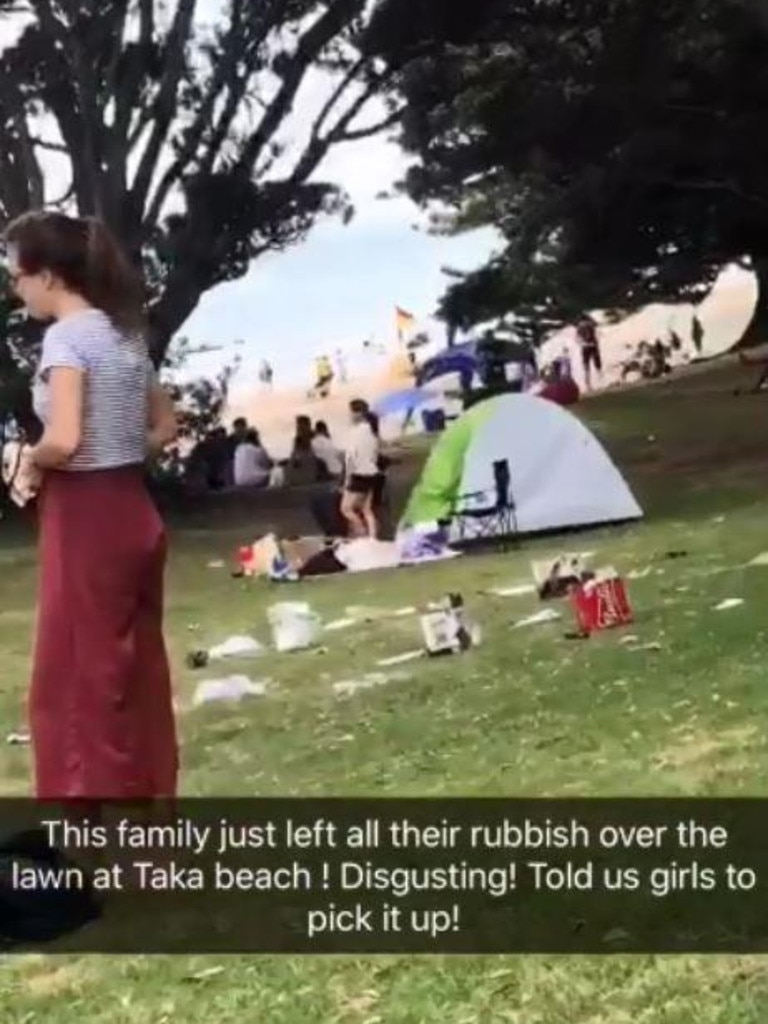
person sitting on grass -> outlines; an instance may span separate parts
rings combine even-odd
[[[312,450],[318,464],[318,482],[325,482],[339,479],[343,476],[344,468],[344,462],[342,454],[332,441],[327,424],[319,420],[315,425],[312,443]]]
[[[234,482],[236,487],[264,487],[269,484],[273,463],[261,442],[258,432],[254,429],[249,429],[244,438],[237,446],[234,456]]]

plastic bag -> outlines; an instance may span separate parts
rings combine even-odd
[[[268,611],[267,616],[271,629],[276,650],[281,653],[310,649],[317,644],[323,626],[320,619],[307,603],[286,602],[273,605]]]
[[[219,660],[257,657],[265,653],[264,648],[259,642],[249,636],[232,636],[221,644],[211,648],[208,652],[209,660]]]
[[[262,681],[251,681],[247,676],[234,676],[222,679],[204,681],[198,685],[193,698],[193,706],[197,707],[208,704],[221,702],[228,703],[237,703],[248,697],[257,697],[264,696],[267,691],[266,683]]]

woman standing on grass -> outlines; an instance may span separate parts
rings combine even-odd
[[[345,456],[345,476],[341,504],[341,513],[349,524],[351,537],[367,536],[376,539],[378,535],[378,521],[374,505],[374,501],[380,481],[380,449],[377,419],[372,415],[366,402],[358,399],[349,403],[353,426],[349,436]]]
[[[104,226],[94,219],[75,219],[57,213],[33,212],[14,221],[6,232],[12,284],[33,319],[53,322],[46,331],[34,387],[35,409],[44,426],[43,436],[28,455],[39,493],[40,573],[37,632],[30,697],[30,722],[34,750],[37,796],[42,799],[143,801],[176,793],[177,752],[170,678],[162,627],[166,543],[163,525],[144,485],[146,456],[159,453],[176,435],[172,404],[154,378],[143,335],[141,280]]]

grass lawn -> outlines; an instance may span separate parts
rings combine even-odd
[[[377,659],[418,647],[417,620],[404,618],[328,635],[328,653],[278,656],[245,668],[275,683],[268,696],[235,709],[215,707],[182,713],[186,793],[198,795],[763,795],[768,783],[768,690],[765,686],[768,570],[744,565],[768,547],[765,494],[768,465],[768,408],[763,397],[732,397],[737,371],[725,370],[589,402],[582,411],[624,468],[648,516],[641,526],[524,544],[520,550],[429,567],[348,579],[332,578],[277,592],[266,585],[243,586],[207,562],[230,555],[243,533],[178,530],[170,576],[169,631],[181,704],[186,707],[199,677],[182,667],[186,650],[245,631],[267,640],[265,609],[275,599],[305,598],[328,619],[339,618],[350,604],[395,609],[459,589],[484,629],[484,645],[466,657],[405,665],[401,679],[341,700],[332,684],[371,672]],[[130,1024],[188,1021],[194,1024],[494,1024],[762,1024],[768,1016],[768,961],[758,957],[355,959],[24,957],[0,965],[0,1004],[3,1024]],[[511,631],[513,621],[537,608],[533,597],[503,599],[486,595],[488,588],[526,580],[530,558],[564,547],[599,551],[599,563],[652,572],[630,585],[638,620],[633,632],[661,650],[633,653],[614,634],[582,644],[564,640],[564,623]],[[8,732],[20,723],[33,615],[34,550],[9,544],[0,551],[0,647],[3,657],[0,709]],[[0,794],[25,794],[29,781],[28,751],[0,745]],[[713,606],[733,596],[746,602],[730,612],[714,612]]]

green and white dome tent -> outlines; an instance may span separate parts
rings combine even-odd
[[[410,498],[399,528],[404,529],[451,520],[472,508],[491,508],[498,499],[493,464],[506,459],[510,478],[510,495],[515,507],[518,533],[527,534],[639,520],[644,515],[626,482],[598,440],[580,420],[565,409],[545,399],[523,394],[505,394],[478,404],[461,416],[439,439]]]

